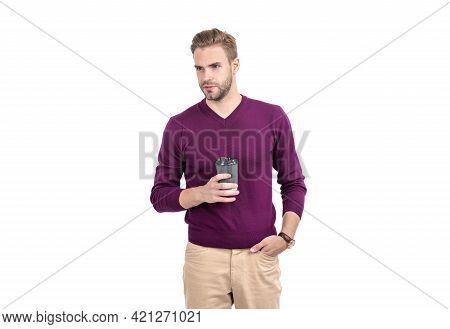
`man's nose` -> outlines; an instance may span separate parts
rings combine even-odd
[[[212,84],[214,79],[212,72],[210,70],[206,70],[204,78],[205,79],[205,83],[208,84]]]

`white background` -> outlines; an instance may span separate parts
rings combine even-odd
[[[187,233],[183,212],[159,214],[151,208],[149,197],[153,179],[140,179],[139,132],[152,132],[160,136],[169,116],[179,113],[204,97],[197,83],[190,46],[193,35],[201,30],[217,27],[236,36],[241,67],[237,77],[239,91],[249,97],[281,105],[286,112],[308,100],[289,115],[297,144],[306,130],[310,133],[300,154],[308,175],[305,211],[296,235],[296,247],[279,255],[282,275],[281,311],[204,311],[203,322],[209,326],[221,323],[268,326],[307,325],[347,326],[361,322],[366,328],[383,323],[437,327],[450,304],[449,226],[450,142],[450,4],[391,43],[387,44],[444,5],[444,1],[344,1],[311,2],[261,1],[3,1],[0,6],[0,306],[4,312],[36,311],[117,312],[129,317],[132,310],[182,310],[184,306],[182,271]],[[281,196],[275,192],[272,196],[278,212],[277,229],[281,227]],[[146,161],[145,173],[153,175],[155,161]],[[166,114],[165,116],[134,94],[137,94]]]

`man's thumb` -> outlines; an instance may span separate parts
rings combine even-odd
[[[251,252],[254,252],[260,249],[259,244],[257,244],[252,247],[250,249]]]

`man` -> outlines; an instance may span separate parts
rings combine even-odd
[[[181,113],[170,117],[165,127],[150,199],[156,212],[171,212],[186,211],[185,221],[188,225],[188,235],[183,272],[185,302],[187,308],[231,308],[233,304],[238,308],[280,308],[281,282],[278,255],[294,244],[294,237],[303,211],[306,188],[299,160],[295,148],[291,125],[285,111],[279,106],[253,99],[239,93],[237,88],[236,75],[239,68],[235,38],[229,34],[214,28],[200,32],[193,37],[191,48],[199,85],[206,98]],[[281,232],[277,235],[275,224],[276,214],[272,199],[272,167],[277,171],[277,181],[280,185],[283,205],[283,220]],[[223,156],[236,159],[238,164],[238,183],[222,182],[231,176],[217,173],[215,165],[216,159]],[[180,188],[180,180],[184,172],[187,188]]]

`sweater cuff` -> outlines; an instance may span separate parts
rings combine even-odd
[[[179,201],[179,198],[181,193],[184,189],[178,187],[174,187],[174,188],[163,192],[167,192],[154,204],[154,209],[158,211],[159,212],[174,212],[186,210],[186,209],[182,207]]]
[[[173,211],[179,211],[186,210],[186,209],[182,207],[179,201],[179,197],[181,193],[184,189],[180,188],[174,192],[170,192],[170,195],[166,196],[169,198],[168,203],[169,207],[173,209]]]
[[[283,202],[283,216],[287,211],[291,211],[297,214],[300,218],[301,219],[304,207],[296,202],[291,201],[289,200],[285,200],[287,201]]]

